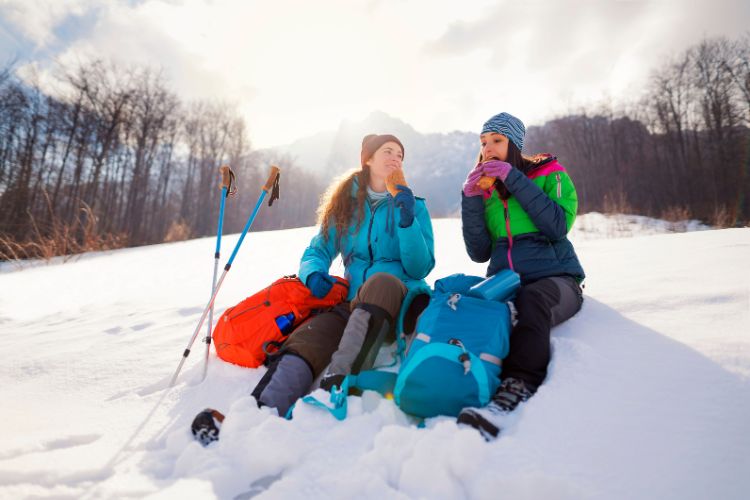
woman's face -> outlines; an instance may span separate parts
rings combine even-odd
[[[376,178],[385,179],[395,170],[402,168],[403,153],[400,146],[394,142],[385,142],[366,163],[370,168],[370,175]]]
[[[484,162],[491,159],[495,159],[503,161],[507,161],[508,151],[508,138],[501,134],[493,132],[488,132],[480,136],[482,157]]]

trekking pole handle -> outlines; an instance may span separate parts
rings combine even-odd
[[[221,181],[220,188],[225,188],[229,189],[231,183],[230,168],[228,165],[222,165],[219,169],[221,177]]]
[[[271,172],[266,183],[262,189],[268,193],[273,188],[276,178],[279,174],[280,170],[278,166],[272,165],[271,168]]]

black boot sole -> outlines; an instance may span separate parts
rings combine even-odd
[[[492,441],[499,435],[500,429],[485,419],[480,415],[476,413],[468,411],[461,412],[457,419],[457,423],[460,424],[467,425],[479,431],[483,438],[487,441]]]

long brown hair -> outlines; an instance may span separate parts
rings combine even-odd
[[[364,218],[364,206],[367,196],[367,188],[370,176],[370,168],[367,164],[360,169],[356,169],[345,174],[335,182],[331,184],[321,199],[317,212],[322,234],[327,241],[329,237],[329,230],[333,223],[337,234],[337,244],[340,244],[342,237],[356,212],[356,230],[360,227]],[[356,178],[359,186],[356,193],[356,201],[352,196],[352,190]]]
[[[321,231],[326,241],[328,241],[331,224],[335,227],[337,235],[337,246],[340,246],[341,240],[353,217],[356,213],[356,222],[355,231],[359,230],[364,219],[364,205],[367,198],[367,190],[370,179],[370,166],[366,163],[386,142],[395,142],[401,148],[402,158],[405,151],[404,146],[398,138],[391,134],[368,134],[363,137],[360,157],[361,163],[361,168],[347,172],[330,186],[322,197],[317,212]],[[358,185],[356,195],[356,202],[352,197],[352,189],[356,178]]]
[[[547,157],[543,154],[536,154],[532,156],[523,155],[519,148],[510,140],[508,142],[508,148],[506,161],[526,175],[537,166],[540,162]],[[496,179],[495,186],[501,199],[508,199],[510,194],[503,182],[499,179]],[[481,148],[478,157],[478,163],[482,163],[486,160],[483,155]]]

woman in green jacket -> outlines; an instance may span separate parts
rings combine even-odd
[[[503,416],[533,395],[546,376],[550,355],[550,331],[552,327],[572,317],[581,307],[583,299],[580,285],[585,276],[574,249],[567,236],[575,220],[578,203],[575,187],[565,168],[551,155],[522,156],[525,128],[521,120],[507,113],[500,113],[486,121],[480,135],[481,149],[479,161],[469,174],[463,187],[462,200],[463,237],[469,257],[478,262],[490,261],[486,275],[491,276],[504,269],[512,269],[520,275],[522,285],[514,301],[518,321],[511,333],[509,354],[503,362],[502,383],[486,408],[466,408],[458,416],[458,422],[478,428],[487,438],[497,436]]]

